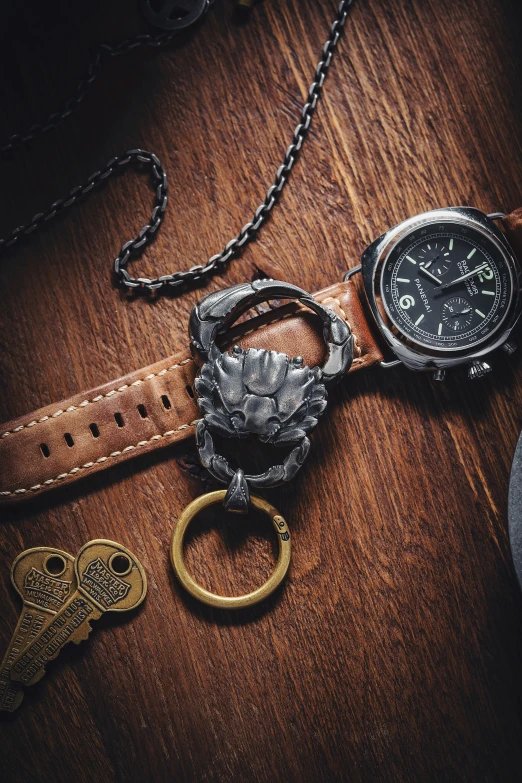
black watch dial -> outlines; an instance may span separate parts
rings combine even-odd
[[[415,343],[440,350],[465,350],[489,339],[500,326],[508,312],[513,293],[513,281],[509,262],[500,246],[480,231],[463,224],[446,221],[422,226],[411,231],[393,247],[383,265],[381,279],[381,296],[388,316],[400,332]]]

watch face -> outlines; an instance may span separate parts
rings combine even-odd
[[[513,293],[513,280],[509,262],[501,247],[480,230],[458,222],[445,221],[441,223],[425,224],[413,229],[392,248],[383,264],[381,278],[381,297],[388,316],[402,334],[415,343],[439,350],[465,350],[489,339],[500,326],[508,312]]]

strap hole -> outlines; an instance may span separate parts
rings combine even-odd
[[[118,427],[124,427],[125,425],[123,418],[121,413],[118,412],[114,414],[114,417]]]
[[[171,409],[171,403],[167,395],[162,395],[161,397],[161,401],[165,409],[167,410]]]
[[[139,413],[142,418],[147,418],[147,412],[145,406],[142,404],[138,404],[137,407],[137,409]]]
[[[66,433],[65,432],[64,437],[66,443],[69,447],[73,447],[74,445],[74,441],[70,433]]]
[[[191,386],[187,384],[186,389],[189,396],[193,399],[194,399],[194,392]]]
[[[50,455],[50,450],[47,444],[46,443],[42,443],[41,442],[40,447],[41,452],[44,457],[44,458],[48,458]]]
[[[94,423],[91,423],[89,426],[91,433],[94,438],[98,438],[100,434],[98,426]]]

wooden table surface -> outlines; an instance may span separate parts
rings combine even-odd
[[[101,618],[87,643],[66,650],[16,712],[0,721],[0,779],[5,783],[33,781],[314,781],[518,781],[522,779],[522,603],[510,561],[506,514],[510,462],[522,423],[522,360],[495,356],[493,377],[472,385],[457,371],[443,385],[401,369],[375,370],[346,379],[333,394],[329,414],[314,433],[311,456],[293,484],[268,495],[288,519],[293,535],[293,564],[285,589],[263,606],[240,614],[211,611],[188,599],[174,582],[167,546],[178,514],[204,487],[186,468],[196,459],[192,441],[116,468],[3,514],[0,529],[0,642],[7,646],[21,606],[9,580],[10,563],[22,549],[47,544],[75,553],[89,538],[110,537],[130,546],[144,564],[150,582],[146,604],[133,617]],[[256,243],[204,288],[173,298],[127,300],[111,285],[111,258],[148,215],[152,201],[147,178],[131,170],[0,260],[0,420],[7,420],[149,364],[185,346],[188,313],[201,294],[253,278],[260,268],[313,291],[337,281],[377,234],[410,214],[445,205],[470,204],[489,212],[522,205],[521,9],[517,0],[356,0],[307,143],[280,204]],[[0,236],[65,193],[114,154],[139,145],[158,154],[169,172],[171,201],[161,236],[132,269],[159,274],[201,263],[223,246],[252,215],[282,159],[334,11],[333,0],[263,0],[243,26],[232,21],[232,1],[218,0],[194,34],[160,54],[137,53],[109,62],[79,110],[60,127],[2,159]],[[79,5],[57,1],[19,4],[2,28],[2,136],[39,119],[68,96],[87,63],[89,46],[98,40],[117,40],[142,29],[134,4],[116,0]],[[273,564],[273,542],[266,527],[254,519],[239,528],[205,520],[189,546],[188,559],[200,579],[213,589],[247,591],[267,576]]]

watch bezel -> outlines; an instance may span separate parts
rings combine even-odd
[[[518,260],[502,232],[486,214],[477,209],[469,207],[447,207],[415,215],[391,228],[375,240],[364,252],[362,258],[362,274],[365,293],[371,312],[388,346],[398,359],[409,368],[416,371],[449,368],[481,358],[502,346],[509,338],[518,320],[521,310],[521,270]],[[513,286],[512,298],[507,313],[499,327],[489,338],[477,345],[458,349],[424,349],[418,344],[412,344],[406,334],[402,340],[395,335],[383,316],[377,298],[380,294],[381,270],[385,261],[400,242],[411,233],[424,226],[440,224],[445,221],[465,225],[492,240],[500,249],[511,274]],[[401,330],[394,324],[395,328],[402,334]]]

